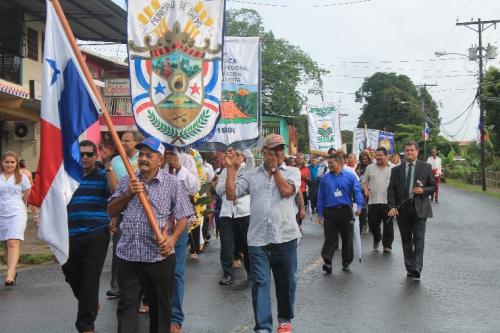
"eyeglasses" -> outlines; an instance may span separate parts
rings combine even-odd
[[[92,152],[80,152],[80,155],[82,158],[85,157],[91,158],[94,157],[95,154]]]

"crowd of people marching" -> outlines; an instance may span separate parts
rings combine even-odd
[[[112,245],[111,282],[106,296],[119,299],[117,311],[118,332],[138,332],[140,313],[149,313],[150,332],[181,332],[184,321],[183,305],[186,256],[195,261],[216,234],[220,240],[221,286],[233,285],[237,276],[236,270],[243,266],[251,288],[256,332],[273,332],[271,285],[273,275],[276,290],[278,333],[292,332],[297,270],[297,251],[307,210],[324,229],[324,241],[321,252],[324,274],[333,274],[333,253],[341,248],[342,270],[348,271],[353,258],[353,225],[357,216],[362,233],[370,231],[373,237],[373,249],[391,253],[394,236],[393,220],[397,219],[401,236],[407,277],[418,281],[422,270],[426,219],[432,216],[431,199],[438,203],[438,188],[441,175],[441,162],[434,149],[426,164],[418,159],[419,149],[416,141],[405,144],[403,158],[398,154],[390,155],[383,147],[364,151],[358,156],[333,149],[323,156],[285,156],[285,142],[279,134],[265,136],[261,145],[262,163],[257,166],[251,151],[229,149],[218,164],[213,153],[199,153],[192,148],[182,152],[168,148],[152,136],[143,140],[137,132],[127,131],[121,137],[123,148],[138,179],[131,181],[124,163],[116,153],[112,143],[104,142],[98,148],[91,140],[80,141],[80,154],[83,177],[68,206],[69,258],[62,266],[64,276],[78,302],[76,329],[80,332],[94,332],[94,325],[99,309],[99,283],[110,241]],[[27,221],[27,206],[32,180],[15,153],[7,151],[2,157],[0,169],[0,240],[4,241],[8,270],[4,286],[11,288],[16,282],[20,243],[23,239]],[[147,215],[138,197],[139,193],[146,193],[162,237],[157,239],[148,223]],[[31,208],[38,224],[38,209]]]

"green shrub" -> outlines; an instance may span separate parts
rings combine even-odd
[[[20,258],[19,262],[24,264],[35,265],[43,264],[44,263],[53,261],[53,257],[52,254],[44,253],[40,253],[38,254],[24,254],[20,256]]]

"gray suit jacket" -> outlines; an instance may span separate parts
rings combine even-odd
[[[430,164],[417,160],[415,164],[414,177],[414,184],[416,185],[418,181],[423,184],[424,193],[419,195],[414,195],[415,206],[417,217],[423,219],[433,217],[432,209],[429,196],[436,190],[435,180],[432,172],[432,168]],[[388,204],[390,208],[399,207],[403,200],[408,199],[408,194],[405,192],[406,176],[405,172],[406,168],[406,163],[405,161],[398,166],[392,168],[390,181],[387,193]]]

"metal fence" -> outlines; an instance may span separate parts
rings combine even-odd
[[[486,185],[489,187],[500,187],[500,172],[492,171],[487,171],[486,174]],[[481,175],[480,173],[476,173],[472,178],[472,183],[475,185],[481,185]]]

